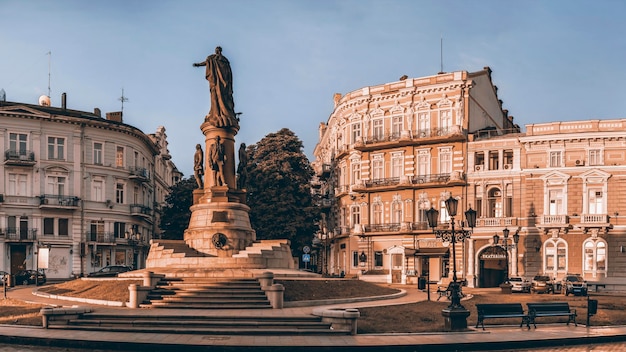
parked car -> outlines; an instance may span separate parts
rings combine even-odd
[[[553,289],[553,284],[552,280],[549,276],[543,275],[537,275],[532,279],[531,284],[531,292],[534,293],[551,293]]]
[[[14,279],[16,284],[27,285],[38,283],[36,284],[40,285],[46,283],[46,276],[43,270],[35,271],[37,270],[22,270],[15,274]]]
[[[115,277],[120,273],[128,272],[133,270],[130,266],[122,265],[108,265],[110,266],[106,266],[99,270],[95,272],[90,273],[86,276],[91,277]]]
[[[524,278],[520,277],[510,277],[509,280],[510,284],[512,284],[512,289],[511,287],[512,292],[516,292],[529,293],[531,289],[531,282]]]
[[[586,296],[588,291],[586,281],[578,274],[567,274],[562,281],[562,288],[566,296],[570,294]]]

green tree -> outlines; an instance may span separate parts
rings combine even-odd
[[[162,239],[172,239],[183,240],[184,231],[189,224],[191,213],[190,208],[193,202],[193,190],[198,186],[193,176],[178,182],[170,188],[170,192],[166,198],[166,206],[164,206],[159,226],[163,232]]]
[[[310,188],[310,182],[313,175],[313,171],[307,158],[303,152],[303,145],[300,139],[289,129],[284,128],[276,133],[270,133],[256,144],[247,147],[248,160],[247,171],[248,177],[245,187],[248,192],[248,204],[251,208],[250,213],[251,224],[257,235],[257,239],[287,239],[291,241],[292,253],[297,256],[301,255],[303,246],[310,245],[316,229],[316,223],[318,216],[318,208],[314,206]]]

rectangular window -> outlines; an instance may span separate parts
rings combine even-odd
[[[116,148],[116,167],[124,167],[124,147],[118,146]]]
[[[352,251],[352,267],[354,268],[359,266],[359,255],[358,251]]]
[[[102,165],[103,163],[103,144],[101,143],[94,143],[93,146],[93,163],[97,165]]]
[[[376,267],[382,267],[383,265],[383,252],[381,251],[376,251],[374,254],[374,262]]]
[[[400,138],[402,130],[403,126],[403,117],[401,116],[393,116],[392,119],[392,135],[394,139]]]
[[[604,199],[602,189],[592,188],[588,190],[588,214],[605,214],[604,205]]]
[[[443,149],[440,149],[439,154],[439,173],[442,174],[450,174],[452,170],[452,156],[451,149],[447,148]]]
[[[14,133],[10,133],[9,136],[9,150],[16,152],[20,155],[26,155],[27,149],[27,136],[26,134]]]
[[[376,225],[379,225],[383,223],[383,205],[380,203],[374,203],[373,206],[373,216],[372,223]]]
[[[429,113],[427,112],[422,112],[418,113],[418,120],[419,126],[418,133],[418,137],[421,138],[429,137],[430,135],[430,124]]]
[[[18,196],[27,196],[27,174],[21,174],[9,173],[8,178],[8,194]]]
[[[61,160],[65,159],[64,153],[65,143],[65,139],[57,137],[48,137],[48,159],[54,159]]]
[[[104,181],[99,179],[96,179],[92,181],[92,199],[93,201],[102,202],[104,201]]]
[[[116,238],[124,238],[125,236],[126,228],[126,224],[123,222],[115,222],[114,225],[114,234]]]
[[[358,184],[360,181],[361,177],[360,168],[360,164],[358,160],[351,162],[352,185],[353,184]]]
[[[420,150],[418,153],[418,170],[417,174],[421,176],[425,176],[429,174],[430,172],[430,154],[429,152],[424,150]]]
[[[66,179],[65,177],[53,176],[48,176],[47,179],[47,186],[46,193],[52,195],[65,195],[65,187]]]
[[[550,156],[549,165],[551,167],[561,167],[562,165],[562,152],[560,151],[551,151],[549,155]]]
[[[372,138],[373,136],[374,141],[380,141],[384,139],[384,128],[383,119],[376,119],[372,121],[373,127],[373,133]]]
[[[402,177],[404,173],[403,174],[404,168],[404,157],[402,153],[393,153],[392,156],[391,163],[392,173],[391,177]]]
[[[361,126],[360,122],[358,123],[356,123],[352,124],[352,143],[356,143],[360,141],[361,141]]]
[[[563,215],[564,210],[563,209],[563,194],[561,189],[556,189],[554,190],[549,190],[548,194],[549,198],[549,210],[548,208],[549,214],[547,215]]]
[[[379,180],[384,178],[384,161],[382,157],[383,156],[375,156],[373,161],[372,162],[372,166],[373,180]]]
[[[588,159],[589,165],[601,165],[603,164],[602,151],[603,150],[597,149],[590,149],[588,152]]]
[[[54,218],[44,218],[43,221],[43,228],[44,236],[53,236],[54,234]]]
[[[449,133],[452,126],[452,113],[450,109],[445,109],[447,110],[441,110],[440,113],[440,120],[441,126],[440,124],[442,136],[444,134],[445,134]]]
[[[354,206],[352,207],[351,208],[351,226],[353,226],[354,228],[355,225],[360,224],[360,210],[358,206]]]
[[[122,183],[116,183],[116,203],[119,204],[124,204],[124,195],[125,185]]]
[[[58,221],[58,235],[61,236],[69,236],[69,219],[65,218],[59,218]]]

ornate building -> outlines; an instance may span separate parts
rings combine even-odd
[[[167,148],[165,128],[159,127],[155,134],[147,135],[135,127],[123,123],[121,112],[107,114],[103,119],[98,108],[92,113],[67,109],[65,93],[60,107],[49,107],[49,100],[43,99],[41,106],[0,100],[0,144],[5,150],[0,170],[0,269],[13,274],[22,269],[39,268],[38,251],[43,248],[48,249],[48,268],[46,273],[49,278],[67,278],[88,273],[110,264],[122,264],[140,268],[144,267],[150,239],[159,236],[159,211],[171,186],[183,177],[172,161]]]
[[[327,122],[319,126],[319,142],[314,149],[316,178],[313,187],[324,212],[315,246],[318,270],[326,274],[358,276],[365,280],[400,283],[416,283],[419,276],[427,276],[434,282],[450,274],[452,255],[445,244],[427,226],[426,211],[432,207],[440,210],[440,223],[450,220],[442,203],[450,195],[461,200],[459,214],[468,209],[467,180],[469,135],[493,132],[500,134],[519,131],[497,97],[497,88],[492,84],[490,68],[475,72],[461,71],[420,78],[403,78],[399,81],[376,86],[365,87],[342,96],[335,95],[335,107]],[[465,277],[467,250],[464,243],[457,248],[456,259],[459,276]]]

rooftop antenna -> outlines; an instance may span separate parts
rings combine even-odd
[[[120,98],[117,99],[120,101],[121,101],[121,110],[123,116],[123,110],[124,102],[128,101],[128,99],[125,95],[124,97],[124,90],[122,87],[122,94]]]
[[[50,85],[51,79],[51,51],[50,51],[45,54],[49,56],[48,64],[49,68],[48,77],[48,97],[51,97],[51,83]]]
[[[439,74],[443,74],[444,73],[443,66],[443,36],[441,33],[440,42],[440,70]]]

